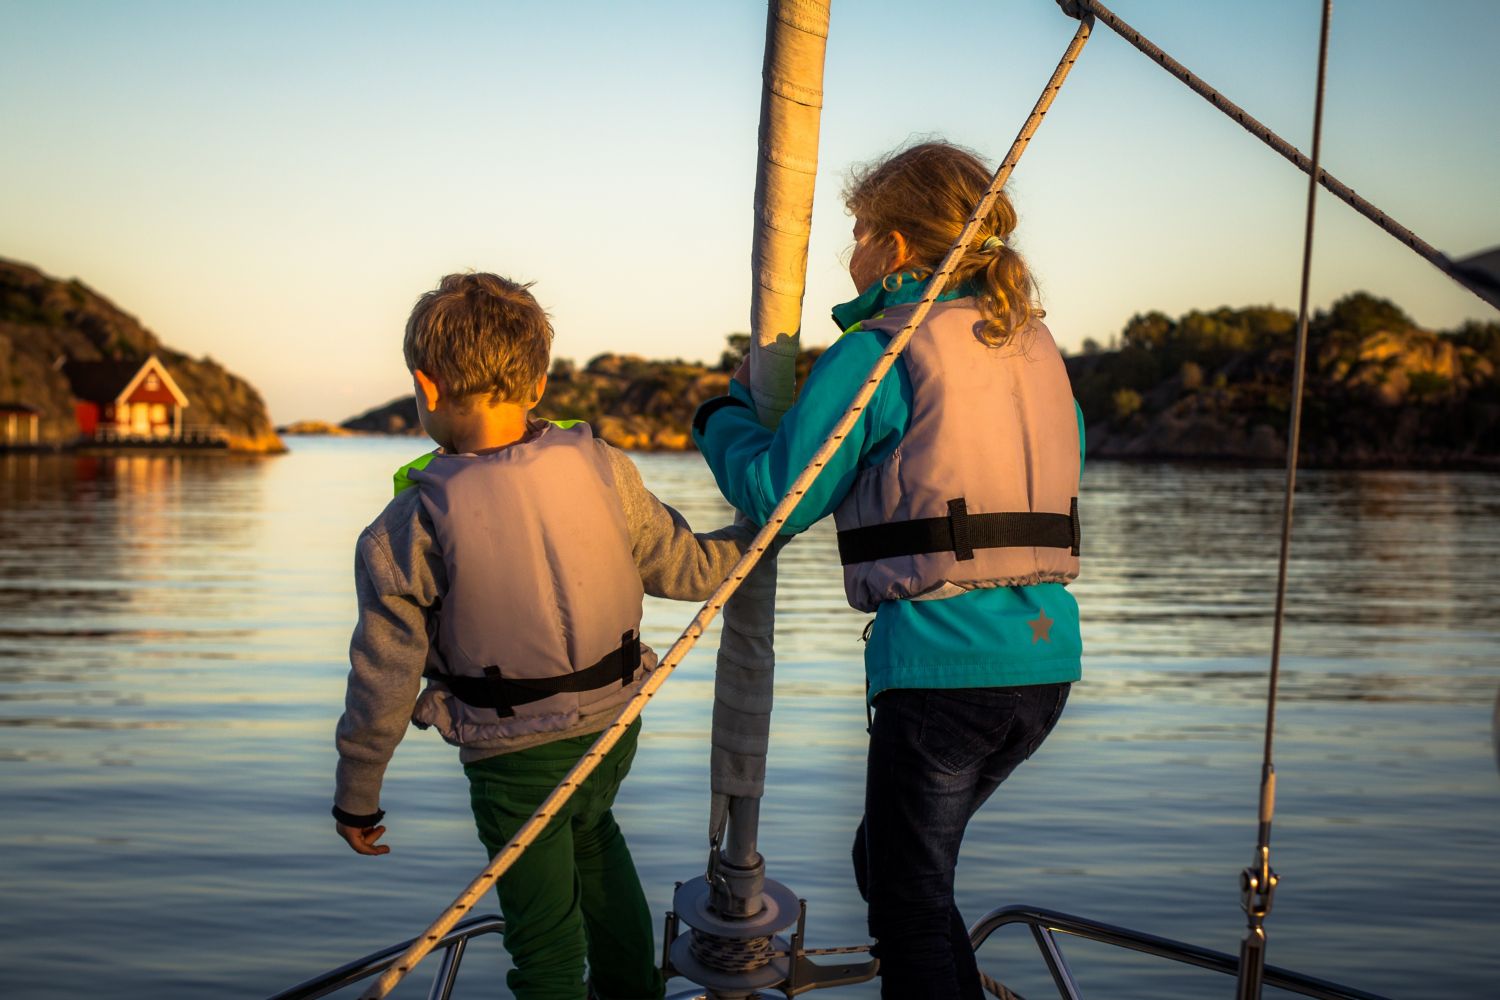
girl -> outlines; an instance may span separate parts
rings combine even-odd
[[[1078,572],[1076,496],[1081,466],[1082,426],[1061,357],[1041,317],[1025,262],[1007,242],[1016,223],[1015,210],[1002,194],[943,294],[782,532],[798,533],[832,512],[837,520],[846,591],[852,606],[875,613],[864,656],[872,710],[864,816],[854,839],[854,867],[881,967],[883,998],[981,998],[979,972],[953,894],[954,870],[967,821],[1013,769],[1035,752],[1057,721],[1081,666],[1078,605],[1064,587]],[[817,361],[796,403],[774,432],[761,428],[744,384],[699,409],[693,433],[726,499],[762,522],[845,410],[884,348],[912,314],[926,279],[945,255],[989,183],[990,171],[972,152],[944,143],[923,143],[856,172],[845,201],[856,222],[849,270],[860,295],[832,311],[844,335]]]

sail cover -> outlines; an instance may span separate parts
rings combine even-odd
[[[771,0],[768,13],[757,168],[749,369],[752,392],[761,421],[773,428],[792,403],[817,161],[825,46],[830,18],[827,0]],[[773,636],[776,568],[773,558],[765,557],[726,606],[717,667],[711,758],[712,828],[717,836],[731,812],[740,826],[732,840],[751,857],[756,837],[754,806],[763,793],[774,669]],[[741,808],[731,809],[731,799],[740,799]]]

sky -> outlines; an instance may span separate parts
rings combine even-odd
[[[582,361],[605,351],[716,360],[728,332],[748,329],[752,211],[765,5],[753,2],[221,3],[0,0],[0,254],[97,289],[179,350],[213,357],[260,388],[275,420],[342,419],[410,390],[399,339],[413,300],[451,270],[491,270],[528,282],[555,322],[554,355]],[[1014,241],[1034,269],[1052,330],[1065,349],[1116,335],[1133,313],[1296,302],[1306,182],[1298,172],[1100,24],[1008,186],[1021,218]],[[840,191],[849,168],[920,136],[939,135],[1001,158],[1077,26],[1050,0],[945,0],[928,4],[833,0],[818,181],[804,318],[804,344],[828,343],[836,334],[827,310],[855,292],[840,257],[851,242]],[[1326,169],[1455,258],[1500,245],[1500,62],[1492,58],[1500,5],[1489,0],[1345,0],[1334,9],[1324,140]],[[1302,149],[1310,147],[1319,4],[1314,0],[1113,0],[1110,9]],[[1360,288],[1393,299],[1429,328],[1500,316],[1334,198],[1320,200],[1312,298],[1319,307]]]

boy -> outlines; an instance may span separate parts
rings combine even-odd
[[[384,770],[409,721],[460,747],[479,837],[493,858],[653,671],[657,656],[639,640],[642,594],[702,601],[727,574],[750,536],[732,527],[696,536],[678,513],[649,494],[628,457],[593,437],[586,424],[552,425],[528,416],[545,389],[552,333],[548,318],[525,287],[493,274],[451,274],[418,301],[406,326],[404,348],[423,428],[441,448],[397,473],[397,496],[358,538],[355,573],[359,616],[351,644],[345,712],[337,727],[336,830],[358,854],[384,855],[379,792]],[[507,947],[515,967],[507,982],[517,1000],[584,1000],[590,988],[599,1000],[655,1000],[665,993],[654,959],[652,920],[626,843],[609,810],[634,756],[639,719],[498,885]]]

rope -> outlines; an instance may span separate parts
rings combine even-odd
[[[1257,850],[1251,867],[1242,878],[1247,924],[1238,977],[1239,1000],[1259,1000],[1265,957],[1264,917],[1268,913],[1276,879],[1269,862],[1271,829],[1275,803],[1274,734],[1299,447],[1304,390],[1309,320],[1309,298],[1323,117],[1328,48],[1333,0],[1323,0],[1315,99],[1311,165],[1307,197],[1297,335],[1288,444],[1287,465],[1270,662],[1258,820]]]
[[[362,996],[362,1000],[381,1000],[391,991],[518,859],[605,756],[673,672],[774,541],[780,529],[847,434],[942,291],[1057,94],[1089,36],[1090,22],[1083,19],[1058,65],[981,200],[931,280],[906,326],[894,337],[838,423],[788,489],[735,567],[691,620],[642,687],[536,811],[482,871]]]
[[[1455,281],[1488,303],[1493,305],[1470,281],[1452,260],[1316,164],[1317,156],[1311,160],[1284,139],[1143,36],[1097,0],[1062,0],[1064,11],[1074,17],[1079,10],[1091,14],[1265,144],[1319,182],[1330,192]]]
[[[769,935],[751,938],[730,938],[714,935],[693,927],[690,931],[689,946],[691,954],[706,967],[717,971],[735,974],[744,974],[763,967],[773,959],[772,939]]]
[[[983,986],[988,993],[997,1000],[1022,1000],[1022,998],[1002,983],[987,974],[981,970],[979,974]]]

